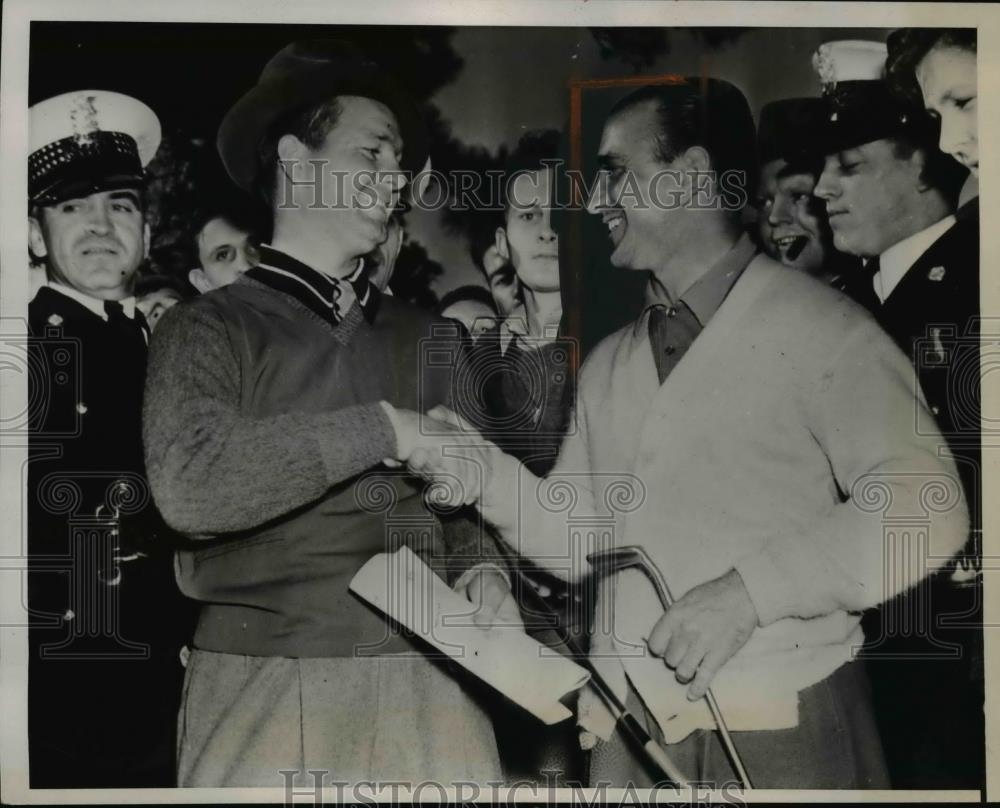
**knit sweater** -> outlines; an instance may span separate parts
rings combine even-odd
[[[144,433],[148,473],[154,496],[168,523],[203,541],[198,549],[178,554],[178,577],[183,591],[204,603],[195,644],[207,650],[273,656],[349,656],[364,650],[385,653],[410,649],[408,640],[388,633],[386,621],[347,592],[350,579],[372,555],[406,543],[446,574],[455,575],[475,562],[483,550],[476,524],[451,518],[447,531],[423,503],[421,484],[403,472],[379,468],[381,461],[395,453],[394,432],[378,401],[418,411],[449,401],[452,362],[434,362],[433,353],[459,349],[449,340],[433,342],[432,319],[405,302],[387,297],[373,324],[365,321],[355,305],[335,327],[291,296],[246,277],[234,285],[173,308],[160,322],[152,340],[144,412]]]
[[[774,729],[796,725],[796,693],[826,677],[847,660],[863,639],[858,615],[942,565],[963,543],[969,519],[953,463],[939,454],[940,434],[915,429],[927,410],[908,360],[862,309],[823,284],[760,256],[753,260],[724,303],[662,386],[658,384],[644,318],[612,335],[595,349],[580,372],[575,433],[569,434],[553,471],[543,482],[505,461],[485,495],[483,513],[517,546],[564,574],[581,574],[586,553],[598,546],[643,545],[663,572],[674,597],[736,568],[759,615],[759,627],[718,674],[714,688],[732,730]],[[633,569],[606,581],[596,617],[593,649],[618,671],[605,672],[623,688],[626,670],[671,742],[713,722],[703,702],[691,703],[661,660],[649,657],[644,640],[663,612],[649,584]],[[521,486],[516,517],[503,505]]]

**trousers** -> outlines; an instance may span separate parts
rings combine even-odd
[[[888,789],[890,785],[881,742],[874,719],[869,685],[863,662],[849,662],[822,681],[799,692],[799,724],[788,730],[731,732],[731,736],[755,788],[780,789]],[[714,789],[739,782],[716,730],[697,730],[677,744],[665,744],[657,725],[630,684],[625,706],[664,749],[685,776]],[[650,788],[665,779],[643,754],[617,731],[608,742],[599,743],[592,752],[589,778],[591,786]]]

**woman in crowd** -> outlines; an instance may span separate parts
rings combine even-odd
[[[898,29],[888,38],[887,76],[897,89],[905,93],[920,93],[924,107],[940,121],[939,147],[969,169],[970,174],[959,200],[959,216],[979,213],[977,206],[972,204],[978,197],[977,50],[976,30],[972,29]]]
[[[788,266],[819,278],[842,290],[846,290],[850,279],[855,273],[857,260],[834,249],[824,202],[813,194],[821,167],[815,157],[805,152],[822,120],[822,101],[818,98],[792,98],[772,102],[762,107],[758,130],[758,142],[760,169],[755,207],[757,211],[757,237],[762,249],[772,258]]]

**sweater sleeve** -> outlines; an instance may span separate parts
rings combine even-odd
[[[953,461],[938,450],[945,445],[926,406],[909,361],[874,321],[867,321],[849,337],[807,394],[811,434],[826,453],[836,485],[845,498],[807,535],[792,533],[774,536],[759,553],[743,558],[735,565],[756,608],[761,626],[785,617],[810,618],[838,610],[859,611],[874,606],[906,590],[944,564],[964,543],[968,528],[967,508]]]
[[[240,411],[241,370],[222,320],[205,305],[189,304],[175,307],[161,319],[151,341],[144,403],[143,426],[147,473],[156,503],[168,524],[184,533],[203,536],[252,528],[319,498],[331,486],[361,472],[395,453],[395,438],[390,423],[377,402],[316,414],[292,412],[265,418],[250,417]]]

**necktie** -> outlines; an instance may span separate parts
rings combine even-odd
[[[357,267],[345,280],[351,285],[358,303],[366,320],[371,323],[374,319],[380,304],[381,294],[377,287],[370,281],[368,269],[364,261],[360,261]],[[340,296],[339,282],[334,281],[335,287],[334,307],[337,320],[341,319],[343,315],[337,303]]]
[[[860,268],[856,281],[848,285],[848,293],[859,303],[872,312],[878,311],[882,304],[874,289],[874,278],[880,270],[880,260],[877,256],[872,258]]]
[[[117,301],[104,301],[104,310],[108,317],[108,325],[120,339],[120,347],[136,355],[145,353],[148,341],[148,334],[144,320],[140,321],[141,313],[136,311],[136,319],[129,318],[125,313],[122,305]]]

